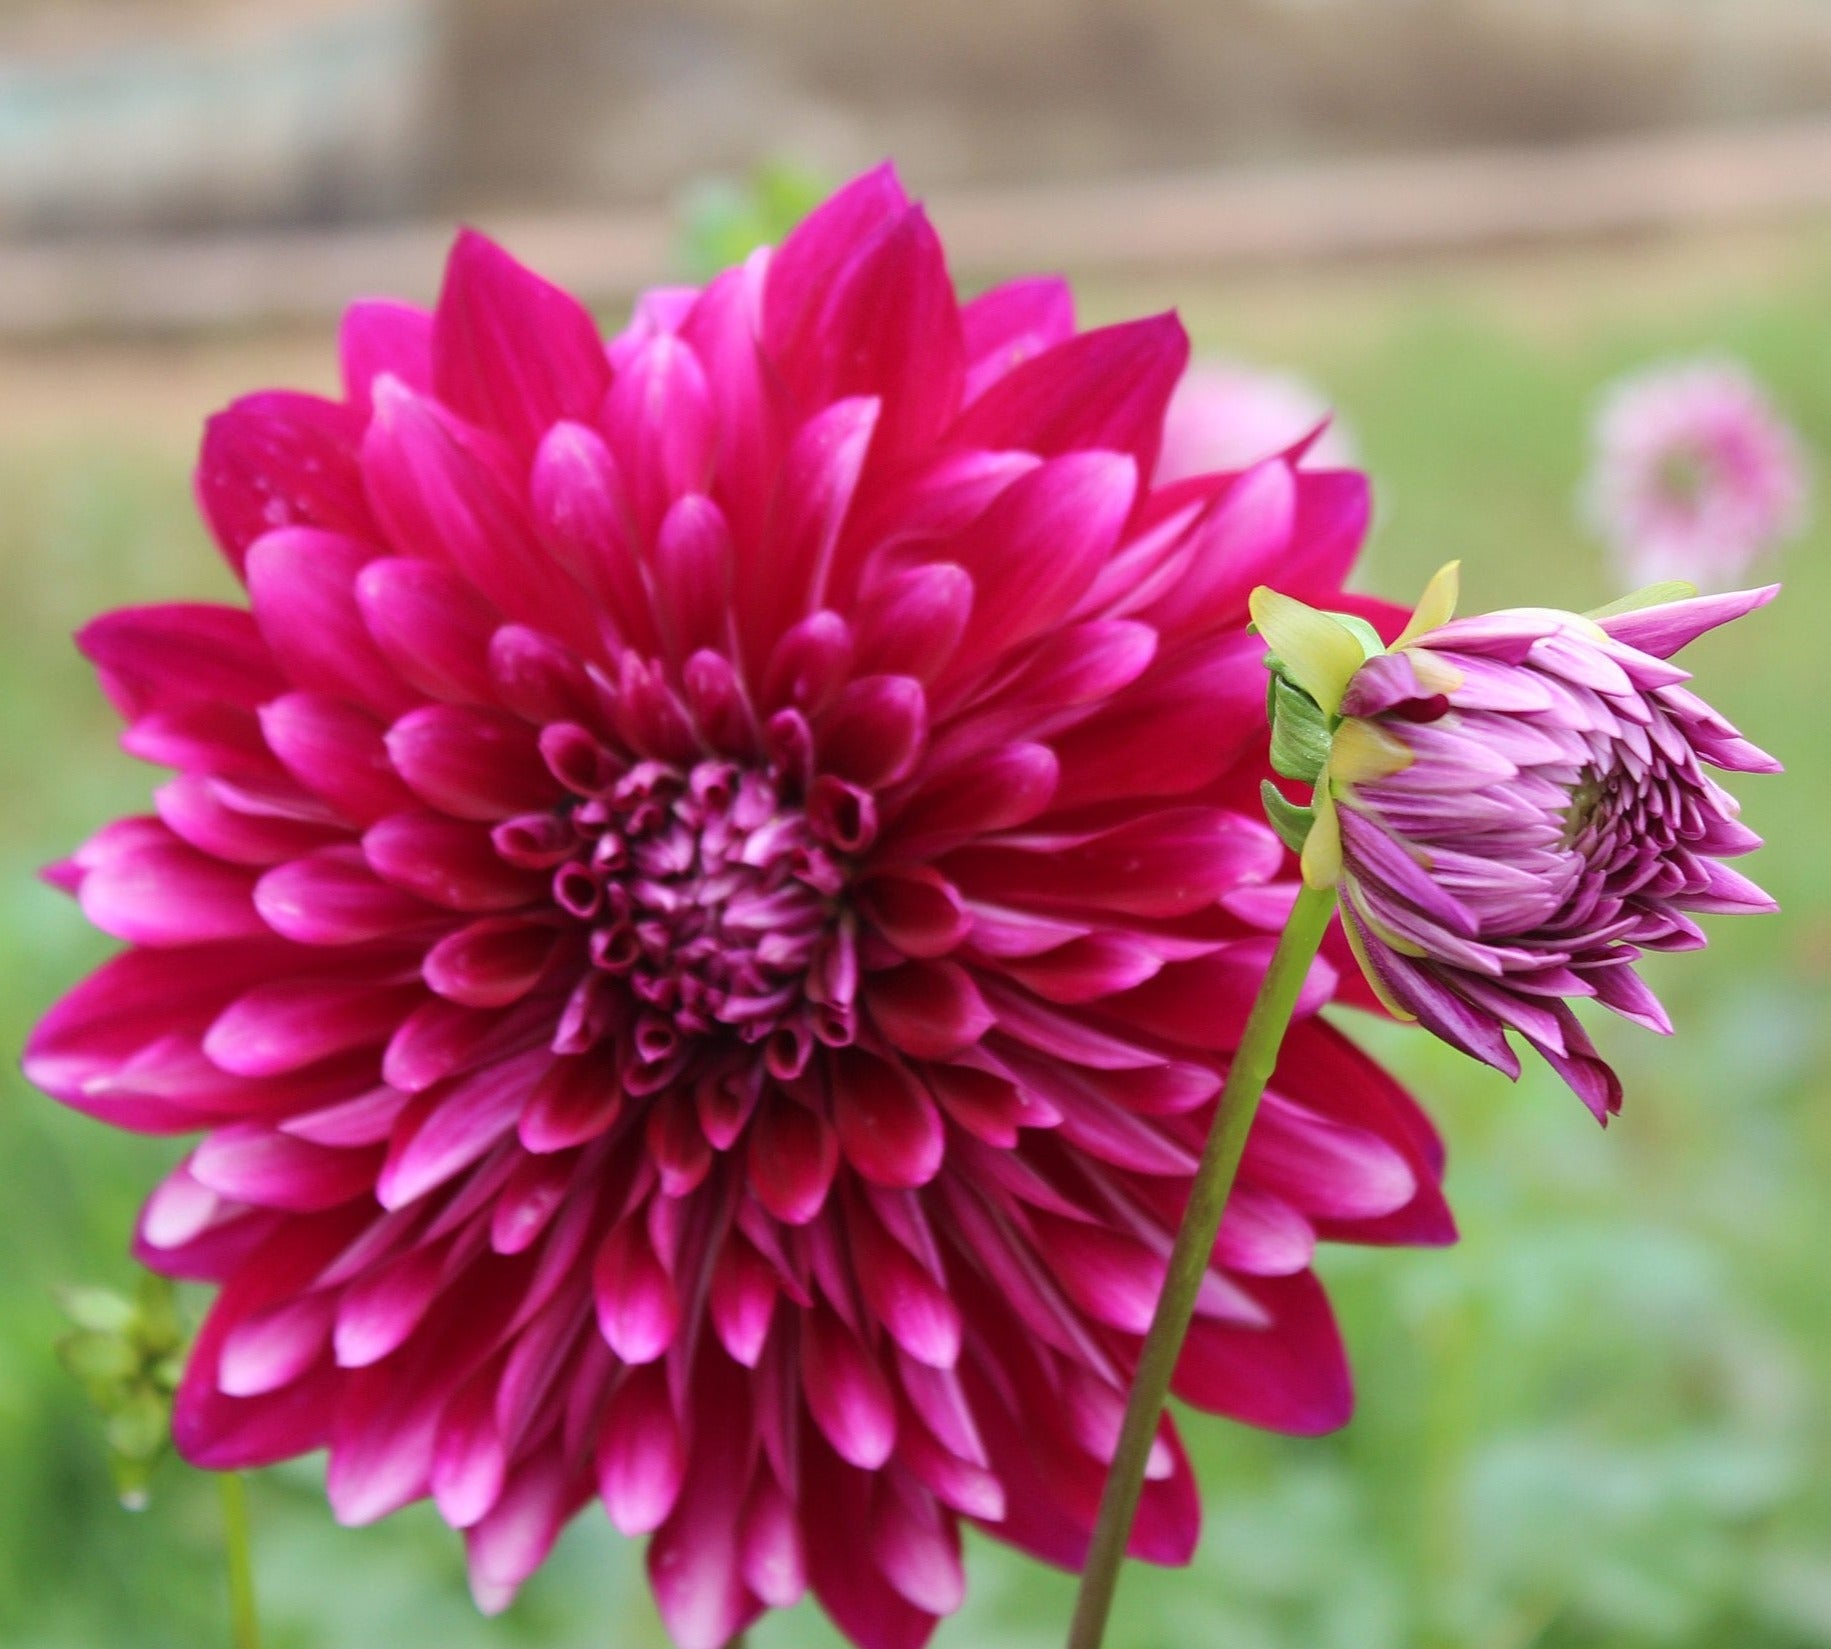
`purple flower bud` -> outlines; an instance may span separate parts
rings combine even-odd
[[[1313,666],[1334,731],[1303,862],[1312,883],[1339,882],[1343,923],[1370,981],[1392,1010],[1514,1078],[1521,1067],[1506,1032],[1519,1032],[1604,1122],[1621,1105],[1621,1085],[1572,1013],[1571,999],[1587,997],[1652,1030],[1671,1031],[1663,1008],[1631,966],[1645,951],[1701,948],[1697,914],[1771,912],[1773,900],[1723,861],[1761,845],[1737,817],[1738,804],[1704,769],[1775,772],[1780,766],[1685,687],[1689,674],[1668,660],[1692,638],[1768,602],[1778,587],[1671,601],[1588,617],[1538,607],[1453,619],[1453,573],[1440,576],[1396,646],[1352,667],[1338,693]],[[1281,655],[1309,655],[1282,642],[1293,627],[1275,597],[1260,625]]]

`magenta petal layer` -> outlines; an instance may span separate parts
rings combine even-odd
[[[865,1649],[920,1644],[961,1598],[963,1518],[1056,1564],[1081,1563],[1125,1388],[1231,1048],[1269,951],[1260,916],[1288,893],[1292,864],[1257,814],[1264,680],[1245,595],[1273,566],[1318,600],[1337,593],[1366,516],[1358,479],[1272,460],[1251,473],[1150,485],[1187,343],[1172,316],[1078,333],[1064,287],[1030,281],[958,306],[935,233],[886,169],[847,188],[777,249],[693,292],[658,294],[607,344],[578,304],[472,234],[454,249],[436,313],[364,303],[343,330],[344,402],[274,392],[237,403],[210,425],[197,490],[253,610],[175,606],[111,615],[83,633],[137,753],[180,770],[151,816],[105,829],[57,874],[129,949],[51,1010],[26,1065],[53,1095],[118,1127],[204,1136],[147,1207],[137,1251],[156,1268],[222,1285],[178,1402],[179,1446],[219,1469],[328,1448],[333,1509],[359,1523],[426,1496],[466,1538],[478,1603],[500,1609],[588,1501],[649,1546],[656,1601],[681,1649],[711,1649],[808,1590]],[[1338,978],[1321,966],[1244,1172],[1178,1384],[1193,1405],[1299,1433],[1340,1425],[1350,1406],[1343,1352],[1310,1262],[1317,1241],[1449,1241],[1435,1137],[1412,1101],[1313,1015]],[[1167,1424],[1135,1540],[1141,1557],[1182,1562],[1198,1537],[1191,1467]]]

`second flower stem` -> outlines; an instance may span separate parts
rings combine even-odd
[[[1068,1649],[1100,1649],[1153,1446],[1176,1366],[1259,1102],[1272,1074],[1303,983],[1327,929],[1335,904],[1334,890],[1304,887],[1299,892],[1232,1058],[1132,1384],[1118,1442],[1100,1502],[1068,1640]]]
[[[217,1474],[223,1522],[233,1649],[259,1649],[260,1637],[252,1564],[252,1547],[244,1482],[237,1472],[225,1471]]]

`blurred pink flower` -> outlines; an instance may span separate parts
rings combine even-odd
[[[654,292],[608,347],[584,307],[474,234],[457,241],[436,312],[359,303],[344,321],[342,398],[266,391],[211,421],[196,478],[201,505],[253,608],[178,604],[111,613],[81,635],[140,757],[177,769],[150,815],[109,825],[53,873],[127,949],[51,1009],[29,1044],[27,1070],[51,1094],[120,1128],[204,1137],[147,1204],[137,1251],[155,1269],[221,1285],[177,1397],[176,1442],[199,1465],[235,1469],[327,1447],[334,1512],[362,1524],[427,1494],[466,1537],[478,1603],[501,1609],[588,1500],[648,1547],[659,1610],[684,1649],[718,1649],[758,1614],[812,1591],[847,1636],[870,1649],[913,1647],[962,1599],[961,1518],[1053,1563],[1081,1564],[1128,1384],[1218,1088],[1290,896],[1291,860],[1258,815],[1266,681],[1245,598],[1265,576],[1334,606],[1366,526],[1364,479],[1287,467],[1149,488],[1186,339],[1170,315],[1079,333],[1062,283],[1021,280],[959,305],[934,230],[886,169],[849,185],[783,242],[696,290]],[[1350,1379],[1312,1256],[1318,1241],[1447,1242],[1439,1144],[1412,1100],[1317,1013],[1339,978],[1318,964],[1224,1227],[1176,1387],[1192,1406],[1303,1433],[1345,1420]],[[1200,1514],[1187,1456],[1166,1424],[1132,1548],[1155,1562],[1189,1558]]]
[[[1297,376],[1218,360],[1194,363],[1178,384],[1166,417],[1156,477],[1160,485],[1199,475],[1242,471],[1266,459],[1282,454],[1322,429],[1301,460],[1312,469],[1340,468],[1354,463],[1354,443],[1338,420],[1331,420],[1331,408],[1320,392]]]
[[[1809,470],[1797,438],[1748,371],[1735,362],[1704,361],[1656,368],[1625,378],[1607,392],[1597,417],[1593,463],[1585,494],[1588,512],[1618,561],[1621,580],[1628,587],[1676,578],[1713,591],[1738,582],[1757,561],[1804,525]]]

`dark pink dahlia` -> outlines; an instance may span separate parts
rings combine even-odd
[[[51,1010],[27,1051],[35,1081],[119,1127],[204,1137],[147,1205],[137,1250],[156,1269],[221,1284],[177,1402],[178,1446],[204,1467],[253,1466],[326,1446],[336,1515],[362,1523],[427,1494],[466,1536],[478,1602],[500,1609],[588,1500],[648,1547],[659,1608],[684,1649],[711,1649],[808,1588],[859,1645],[914,1646],[960,1601],[962,1517],[1054,1563],[1077,1566],[1211,1103],[1290,894],[1291,861],[1258,816],[1265,678],[1244,603],[1261,580],[1335,603],[1365,524],[1362,478],[1285,464],[1148,487],[1186,340],[1170,316],[1078,333],[1061,283],[1025,280],[959,305],[928,220],[884,170],[846,188],[783,243],[698,290],[656,291],[607,346],[582,307],[473,234],[457,242],[436,312],[360,303],[344,323],[345,398],[257,394],[211,422],[197,478],[201,505],[252,604],[124,610],[83,632],[137,755],[178,770],[149,816],[107,827],[59,871],[93,921],[131,946]],[[1244,1165],[1178,1382],[1194,1406],[1305,1433],[1345,1419],[1349,1379],[1311,1256],[1317,1241],[1446,1241],[1439,1146],[1413,1102],[1319,1017],[1337,976],[1319,964]],[[1146,1559],[1186,1560],[1197,1536],[1197,1489],[1167,1425],[1133,1546]]]

